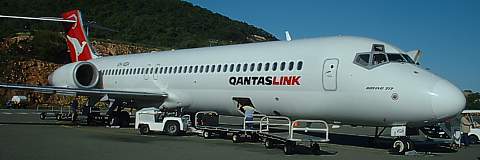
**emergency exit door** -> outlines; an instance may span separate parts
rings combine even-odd
[[[339,60],[335,58],[336,59],[329,59],[325,60],[323,67],[323,73],[322,78],[323,86],[324,90],[330,91],[334,91],[337,90],[337,76],[338,62]]]

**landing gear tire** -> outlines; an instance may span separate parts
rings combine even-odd
[[[471,144],[479,144],[479,138],[478,137],[474,135],[470,135],[469,138]]]
[[[166,123],[165,131],[168,135],[173,136],[179,135],[180,131],[180,127],[178,123],[176,122],[174,122],[170,121]]]
[[[294,154],[295,150],[295,144],[293,143],[286,142],[284,146],[284,154],[289,155],[290,155]]]
[[[206,139],[212,138],[211,137],[211,133],[207,131],[203,131],[202,136]]]
[[[265,148],[270,149],[274,147],[274,145],[273,140],[266,139],[264,143]]]
[[[393,146],[393,151],[396,155],[397,154],[403,155],[408,149],[409,148],[407,140],[399,138],[396,138],[394,142],[392,148]]]
[[[130,116],[128,112],[124,111],[122,111],[119,116],[118,121],[119,119],[119,125],[122,127],[127,127],[129,126],[129,122]]]
[[[139,131],[141,135],[146,135],[150,133],[150,130],[148,125],[140,125],[139,127]]]
[[[411,151],[415,149],[415,145],[413,141],[409,139],[406,140],[407,147],[407,151]]]
[[[232,142],[234,143],[238,143],[242,140],[239,139],[242,137],[238,134],[233,134],[232,137]]]
[[[320,147],[318,143],[315,143],[311,145],[310,148],[313,154],[317,155],[320,154]]]
[[[40,119],[43,120],[45,120],[46,117],[45,112],[42,112],[40,115]]]

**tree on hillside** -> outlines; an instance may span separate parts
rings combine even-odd
[[[466,109],[471,109],[469,110],[476,109],[480,109],[480,93],[478,92],[470,94],[466,97]]]

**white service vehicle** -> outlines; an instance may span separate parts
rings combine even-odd
[[[470,131],[468,134],[470,139],[470,143],[475,144],[479,144],[480,142],[480,110],[466,110],[462,111],[462,114],[467,114],[470,118],[472,125],[471,127],[470,125]]]
[[[151,107],[153,108],[144,108],[136,112],[135,129],[137,129],[140,134],[148,134],[152,132],[152,131],[163,132],[169,135],[179,135],[187,131],[189,124],[190,119],[189,115],[179,116],[175,113],[169,112],[164,112],[157,108]]]

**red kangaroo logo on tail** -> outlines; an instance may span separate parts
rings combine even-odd
[[[62,14],[63,19],[73,20],[77,22],[71,24],[67,24],[65,28],[66,29],[67,45],[71,53],[70,57],[71,57],[72,62],[82,61],[86,61],[96,57],[93,53],[93,51],[89,44],[85,31],[82,20],[81,14],[79,10],[73,10]]]

